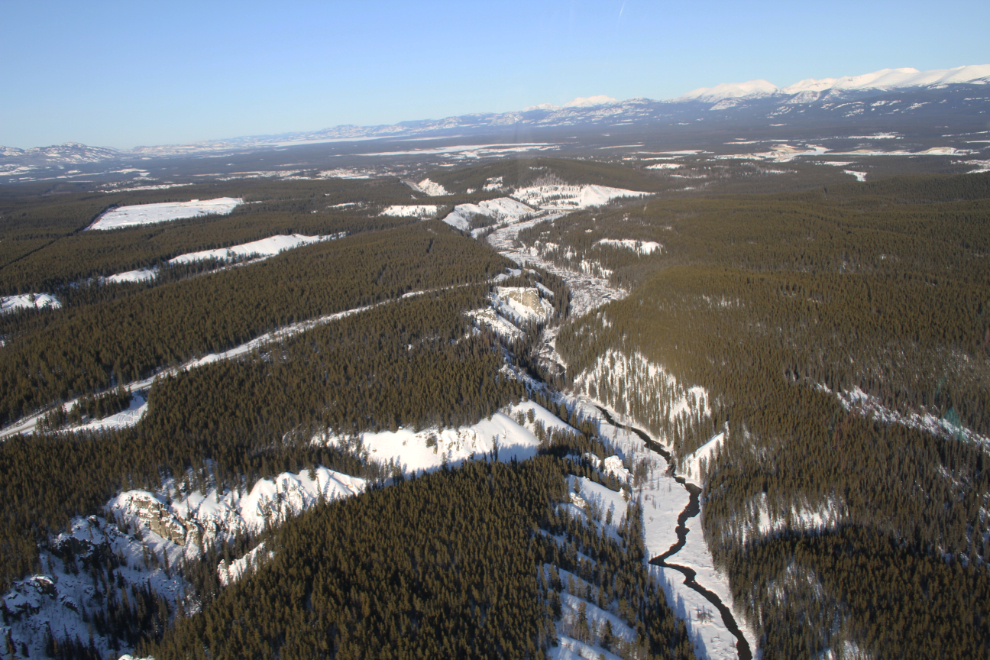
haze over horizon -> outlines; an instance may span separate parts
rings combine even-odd
[[[562,105],[579,96],[673,98],[700,87],[765,78],[780,88],[803,79],[857,75],[885,68],[941,69],[990,62],[982,27],[990,22],[990,5],[950,0],[933,13],[928,3],[814,3],[798,7],[773,3],[648,3],[631,1],[602,3],[574,2],[461,4],[436,2],[423,6],[382,2],[355,6],[303,3],[274,7],[253,3],[211,5],[173,4],[167,9],[110,2],[84,6],[55,2],[3,6],[0,15],[11,30],[0,46],[4,61],[20,63],[0,74],[5,93],[0,105],[0,145],[25,148],[72,142],[121,148],[313,130],[344,124],[371,125],[483,112],[505,112],[546,103]]]

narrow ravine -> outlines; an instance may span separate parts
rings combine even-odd
[[[688,519],[696,517],[700,512],[700,500],[701,488],[688,482],[682,477],[675,477],[675,481],[686,489],[690,496],[688,504],[679,515],[676,529],[677,541],[662,555],[650,559],[649,563],[656,566],[673,569],[685,576],[684,585],[701,595],[717,609],[727,630],[736,638],[736,650],[740,660],[752,660],[753,654],[748,642],[739,627],[730,608],[715,593],[696,583],[696,571],[690,567],[668,562],[667,559],[675,555],[685,546],[687,534],[691,531],[686,524]],[[672,455],[661,444],[654,442],[643,430],[617,423],[605,408],[596,406],[608,423],[617,428],[631,431],[642,439],[647,448],[659,454],[671,465]]]

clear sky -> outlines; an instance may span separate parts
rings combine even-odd
[[[197,2],[0,0],[0,145],[25,148],[71,141],[119,148],[317,129],[343,124],[369,125],[480,112],[504,112],[546,102],[561,104],[579,96],[671,98],[701,86],[763,78],[782,87],[804,78],[856,75],[888,67],[913,67],[921,70],[990,63],[990,1],[931,2],[856,0],[757,2],[609,0],[577,1],[325,2]]]

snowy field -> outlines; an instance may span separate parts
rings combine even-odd
[[[171,265],[186,264],[211,259],[230,261],[246,258],[267,258],[288,250],[314,243],[338,239],[346,236],[346,231],[339,234],[322,236],[307,236],[298,234],[288,235],[278,235],[256,241],[230,247],[184,254],[169,260]],[[153,279],[158,269],[150,268],[119,273],[106,278],[107,282],[115,283],[143,281]]]
[[[193,200],[186,202],[172,202],[118,207],[103,214],[87,230],[109,230],[127,227],[171,221],[207,215],[229,213],[244,201],[239,198],[218,198],[210,200]]]
[[[59,300],[53,296],[48,294],[35,294],[34,293],[0,297],[0,314],[13,312],[24,309],[42,309],[46,308],[55,309],[60,308],[61,304]]]

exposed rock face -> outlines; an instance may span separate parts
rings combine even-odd
[[[166,505],[150,494],[142,493],[136,493],[127,495],[127,505],[145,526],[156,534],[181,546],[192,543],[202,547],[202,530],[196,522],[185,520],[174,514]]]
[[[542,312],[539,293],[536,289],[525,288],[521,289],[507,290],[504,295],[511,300],[514,300],[537,313]]]

